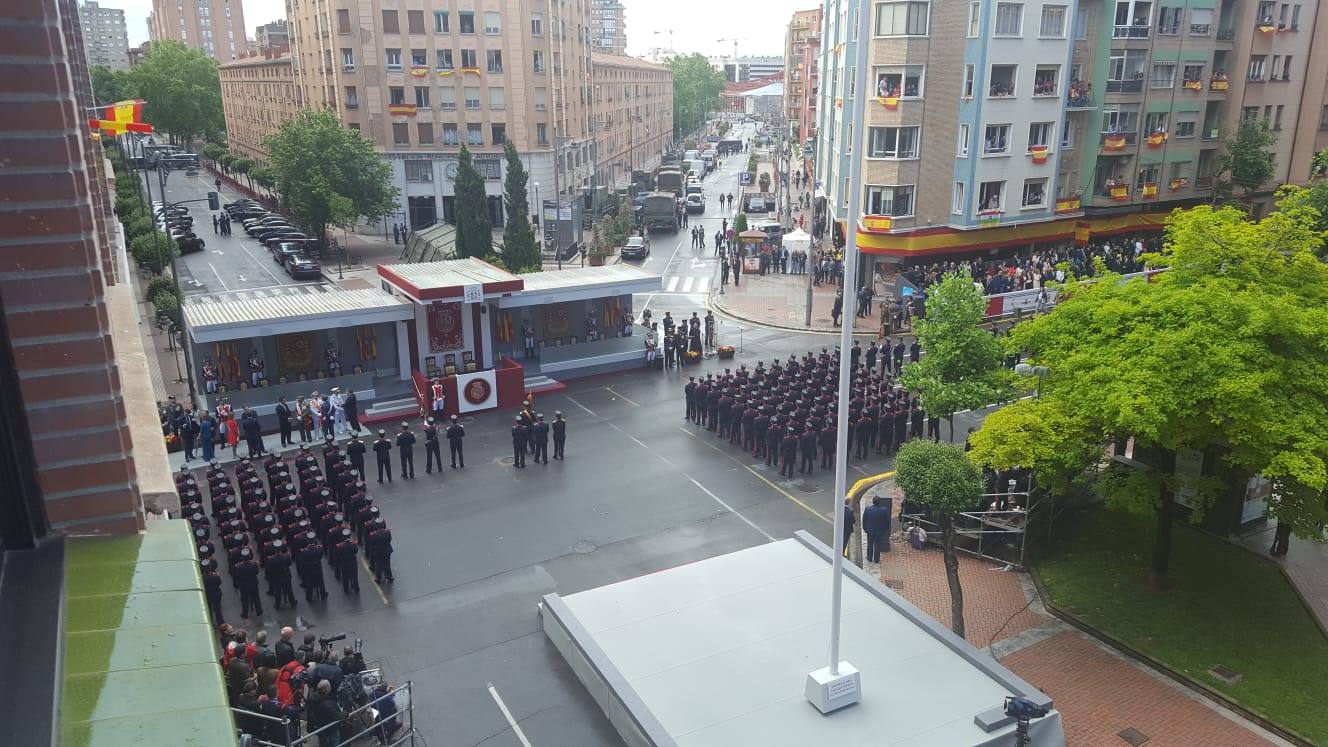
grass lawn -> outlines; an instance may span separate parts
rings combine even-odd
[[[1247,551],[1183,526],[1176,526],[1172,552],[1170,589],[1157,592],[1146,583],[1155,521],[1117,511],[1092,508],[1057,523],[1053,543],[1039,553],[1035,565],[1050,596],[1059,607],[1173,668],[1222,692],[1287,729],[1320,744],[1328,744],[1328,642],[1278,569]],[[1221,664],[1243,675],[1240,683],[1230,686],[1206,673],[1210,667]]]

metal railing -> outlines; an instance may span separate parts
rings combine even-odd
[[[1027,530],[1041,507],[1029,491],[1010,491],[1012,492],[983,494],[984,503],[999,507],[991,510],[978,510],[958,513],[953,518],[956,540],[956,550],[982,559],[1010,564],[1021,571],[1025,565]],[[899,515],[902,533],[908,535],[904,525],[918,526],[926,532],[928,542],[941,543],[941,528],[929,511],[905,512],[912,506],[906,502]]]
[[[250,741],[243,743],[260,747],[349,747],[364,737],[372,735],[377,738],[378,744],[390,747],[407,744],[415,747],[417,733],[413,720],[414,708],[411,692],[412,683],[408,681],[350,712],[343,720],[326,725],[317,730],[302,734],[303,729],[300,718],[283,717],[279,718],[238,708],[230,708],[238,724],[251,727],[247,732],[244,726],[238,726],[239,734]],[[389,717],[383,717],[380,705],[389,699],[396,703],[396,711]],[[257,724],[263,724],[263,729],[255,728]]]
[[[1146,25],[1119,25],[1114,27],[1113,34],[1113,38],[1118,39],[1145,39],[1149,37],[1150,31],[1150,26]]]
[[[1128,80],[1108,80],[1106,84],[1106,91],[1109,93],[1138,93],[1142,91],[1144,81],[1142,77]]]

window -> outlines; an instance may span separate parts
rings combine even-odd
[[[488,89],[489,95],[489,105],[490,109],[501,110],[505,108],[505,89],[501,87],[491,87]]]
[[[1067,7],[1063,5],[1042,5],[1039,35],[1045,38],[1064,38]]]
[[[478,69],[477,54],[475,49],[461,49],[461,67],[467,69]]]
[[[450,33],[450,19],[448,11],[435,11],[433,15],[434,17],[434,25],[435,33]]]
[[[1154,89],[1170,89],[1174,87],[1176,64],[1171,62],[1164,63],[1154,63],[1151,77],[1150,87]]]
[[[1028,147],[1030,150],[1035,146],[1049,147],[1054,126],[1054,122],[1037,122],[1029,124],[1028,139]]]
[[[492,49],[486,51],[487,70],[491,73],[501,73],[503,70],[502,51]]]
[[[869,127],[869,158],[896,159],[909,159],[918,157],[918,143],[920,126],[910,127]]]
[[[491,125],[491,131],[492,143],[499,146],[504,145],[506,139],[505,124],[501,123],[495,123]]]
[[[433,144],[433,124],[429,122],[419,122],[417,125],[417,135],[419,144]]]
[[[1284,110],[1285,106],[1280,104],[1276,106],[1272,126],[1272,130],[1281,130]]]
[[[983,155],[1000,155],[1009,153],[1009,139],[1010,125],[1006,124],[986,125],[984,139]]]
[[[876,6],[875,36],[922,36],[927,34],[929,2],[884,2]]]
[[[1120,0],[1116,3],[1113,38],[1147,38],[1149,33],[1152,3],[1148,0]]]
[[[537,143],[543,145],[548,144],[547,124],[543,123],[537,123],[536,125]]]
[[[439,49],[437,52],[437,68],[441,70],[450,70],[454,69],[453,49]]]
[[[998,211],[1003,210],[1005,181],[990,181],[980,183],[978,197],[978,211]]]
[[[1103,115],[1102,134],[1122,134],[1136,133],[1138,129],[1138,113],[1135,107],[1120,108],[1105,110]]]
[[[1247,81],[1253,82],[1262,80],[1264,76],[1264,71],[1266,59],[1266,55],[1251,55],[1247,72]]]
[[[430,108],[430,91],[429,87],[419,86],[415,86],[414,91],[415,104],[419,108],[426,109]]]
[[[483,16],[484,28],[484,34],[494,36],[501,34],[501,29],[500,12],[486,11]]]
[[[349,13],[349,9],[338,9],[336,12],[338,34],[347,34],[351,33],[351,29]]]
[[[539,13],[534,13],[531,18],[531,33],[533,37],[543,37],[543,15]]]
[[[1285,28],[1288,20],[1289,4],[1284,3],[1280,5],[1278,19],[1278,24],[1279,28]]]
[[[415,49],[411,51],[411,59],[413,67],[427,67],[428,63],[426,50],[420,49]]]
[[[876,95],[884,97],[901,97],[908,98],[921,97],[923,93],[923,75],[924,67],[919,65],[911,66],[893,66],[878,68],[876,74]]]
[[[1017,3],[997,2],[994,30],[994,36],[1016,37],[1021,35],[1023,8],[1023,3]]]
[[[355,63],[353,49],[347,48],[341,48],[341,55],[342,63],[344,71],[355,71]]]
[[[1273,11],[1276,4],[1271,0],[1258,3],[1257,16],[1257,22],[1260,24],[1272,25],[1273,19]]]
[[[1293,30],[1298,30],[1300,13],[1302,6],[1298,4],[1293,6],[1291,18],[1290,27]]]
[[[1028,208],[1044,207],[1046,202],[1048,178],[1043,178],[1024,179],[1021,207]]]
[[[458,126],[454,123],[443,123],[442,128],[441,144],[446,145],[450,145],[455,146],[460,144]]]
[[[965,182],[955,182],[954,186],[952,202],[952,213],[963,214],[965,207]]]
[[[1290,81],[1291,77],[1291,66],[1292,56],[1288,55],[1283,58],[1283,64],[1281,76],[1277,79],[1281,81]]]
[[[970,126],[965,123],[961,123],[958,128],[957,147],[957,157],[967,157],[969,152],[969,146]]]
[[[399,33],[399,18],[397,10],[382,10],[382,24],[384,33]]]
[[[476,146],[483,145],[483,138],[482,125],[478,123],[467,123],[466,128],[466,144]]]
[[[1169,179],[1187,179],[1190,166],[1189,161],[1170,162],[1169,169]]]
[[[1011,97],[1015,95],[1015,87],[1017,71],[1017,65],[992,65],[989,92],[989,97]]]
[[[538,111],[542,111],[547,110],[548,104],[548,88],[535,88],[534,94],[535,109]]]
[[[1073,119],[1067,118],[1063,124],[1060,147],[1063,149],[1073,149],[1076,138],[1077,127]]]
[[[1241,120],[1250,120],[1257,119],[1258,115],[1258,106],[1249,106],[1247,107],[1242,107]]]
[[[386,66],[388,70],[396,70],[398,71],[402,69],[401,54],[401,49],[386,49]]]
[[[445,84],[439,88],[440,96],[439,108],[442,110],[456,110],[456,91],[455,87],[449,84]]]
[[[884,215],[896,217],[905,217],[913,214],[913,198],[914,188],[911,184],[906,186],[868,186],[867,191],[867,213],[871,215]]]
[[[965,72],[963,94],[963,98],[972,98],[974,94],[975,65],[969,64],[965,66]]]
[[[1146,115],[1144,125],[1146,134],[1166,133],[1168,131],[1169,115],[1167,112],[1153,112]]]
[[[480,89],[476,86],[466,86],[463,90],[465,108],[469,110],[476,110],[480,109]]]
[[[533,50],[533,72],[539,74],[544,73],[546,69],[544,53],[542,50]]]
[[[1321,118],[1319,128],[1320,131],[1328,131],[1328,105],[1324,105],[1321,110]]]
[[[970,38],[975,38],[979,36],[980,23],[981,17],[981,6],[980,2],[971,2],[969,6],[968,25],[968,31],[967,36]]]
[[[432,162],[420,160],[406,160],[404,164],[405,178],[407,182],[433,182],[433,173]]]
[[[1163,7],[1159,9],[1158,17],[1157,32],[1160,35],[1178,35],[1180,30],[1181,18],[1183,11],[1183,7]]]
[[[1202,81],[1204,73],[1204,64],[1185,64],[1183,71],[1183,81],[1188,82],[1198,82]]]
[[[393,141],[395,145],[409,145],[409,123],[392,123]]]
[[[346,108],[351,109],[357,109],[359,106],[357,88],[354,86],[346,86],[344,89],[344,99]]]
[[[459,29],[459,33],[464,34],[475,34],[475,15],[473,11],[458,11]]]
[[[1193,119],[1181,119],[1176,122],[1175,133],[1176,138],[1194,138],[1196,129],[1196,121]],[[1197,116],[1197,113],[1180,113],[1180,117],[1188,116],[1192,117]]]
[[[404,87],[398,86],[391,86],[389,89],[389,105],[405,105],[405,100]]]
[[[1138,189],[1142,188],[1144,184],[1157,184],[1160,176],[1160,168],[1155,165],[1141,167],[1137,172],[1135,188]]]
[[[1213,9],[1193,8],[1190,12],[1190,17],[1189,34],[1192,36],[1207,36],[1210,34],[1213,17]]]
[[[408,30],[410,34],[425,34],[423,10],[407,10]]]
[[[1059,65],[1039,65],[1035,70],[1035,74],[1033,96],[1058,96]]]

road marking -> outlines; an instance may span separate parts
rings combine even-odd
[[[574,404],[592,416],[592,417],[599,418],[599,417],[596,413],[585,406],[575,399],[567,395],[566,399]]]
[[[515,735],[523,747],[532,747],[532,745],[512,715],[510,711],[492,683],[487,683],[487,689],[490,694]]]
[[[773,489],[788,499],[792,501],[823,521],[831,521],[813,507],[784,490],[767,478],[754,468],[712,444],[702,439],[686,428],[679,426],[680,430],[689,436],[742,466]]]
[[[689,276],[690,277],[685,278],[682,287],[681,291],[684,293],[691,293],[694,280],[694,278]]]
[[[695,293],[705,293],[707,289],[709,281],[709,277],[701,277],[697,279],[697,283],[695,289]]]
[[[674,292],[678,285],[680,278],[676,277],[670,278],[669,282],[666,288],[666,292]]]
[[[208,261],[207,265],[212,271],[216,277],[223,290],[229,291],[230,289],[225,282],[221,275],[213,265]]]
[[[615,395],[635,407],[640,407],[640,405],[624,395],[620,393],[609,387],[605,387],[605,390]]]
[[[384,606],[390,606],[390,602],[386,597],[384,591],[374,578],[372,571],[369,566],[365,557],[361,554],[359,558],[361,564],[368,576],[369,583],[373,585],[381,601]]]

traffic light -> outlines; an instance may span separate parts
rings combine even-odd
[[[220,209],[219,197],[217,192],[213,191],[209,191],[207,197],[209,209],[215,211]]]

